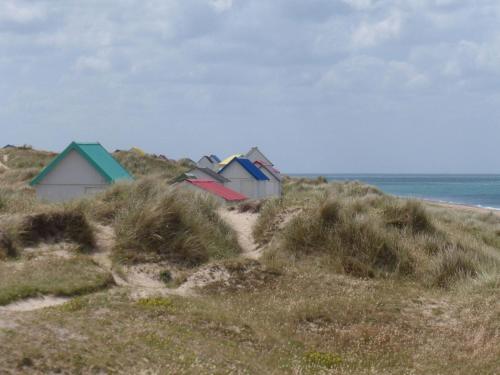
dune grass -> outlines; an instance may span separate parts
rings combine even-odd
[[[123,261],[130,261],[135,262],[147,259],[166,259],[176,263],[189,266],[198,265],[212,259],[221,259],[236,255],[241,251],[234,233],[222,220],[216,212],[218,205],[209,197],[178,189],[167,187],[164,181],[156,179],[146,179],[131,186],[127,201],[118,213],[114,224],[117,235],[117,243],[115,249],[115,256]]]
[[[105,288],[113,282],[111,275],[97,266],[90,259],[83,257],[77,257],[69,259],[51,258],[27,260],[17,266],[11,262],[0,262],[0,306],[18,300],[39,295],[73,296],[93,292]]]
[[[429,210],[423,203],[386,196],[376,189],[356,183],[326,184],[315,182],[305,183],[293,180],[287,187],[287,193],[283,199],[269,201],[261,210],[262,214],[254,230],[255,237],[262,243],[269,242],[275,233],[278,241],[274,251],[300,257],[311,255],[327,256],[332,272],[344,273],[359,277],[393,277],[419,281],[426,285],[447,288],[463,280],[472,279],[481,274],[497,275],[500,269],[499,249],[490,235],[499,229],[498,222],[491,223],[492,219],[475,221],[476,226],[473,232],[470,228],[464,231],[462,218],[449,216],[444,218],[437,210]],[[289,210],[297,207],[301,210],[279,231],[280,225]]]
[[[170,179],[187,171],[190,168],[184,163],[171,160],[164,160],[149,154],[141,155],[134,152],[124,151],[120,151],[113,154],[114,157],[128,170],[137,178],[152,175],[160,175],[165,179]]]
[[[259,243],[269,246],[260,262],[231,259],[239,250],[234,234],[219,219],[215,202],[190,193],[173,190],[161,172],[130,184],[118,184],[94,197],[61,205],[37,206],[22,212],[32,215],[54,211],[79,212],[88,220],[114,226],[117,233],[116,259],[129,262],[167,260],[191,267],[204,262],[219,259],[232,278],[208,286],[195,298],[139,296],[128,288],[118,288],[79,297],[62,306],[17,315],[14,320],[0,312],[0,366],[6,372],[62,373],[155,373],[346,374],[495,374],[500,365],[499,296],[500,216],[444,208],[437,205],[394,198],[383,194],[375,188],[355,183],[329,184],[323,179],[309,180],[286,179],[283,199],[269,200],[258,208],[260,215],[254,234]],[[0,261],[0,301],[8,301],[39,294],[78,295],[104,288],[111,278],[83,255],[73,259],[28,259]],[[16,203],[2,213],[15,212]]]

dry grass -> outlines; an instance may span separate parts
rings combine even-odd
[[[166,180],[168,180],[187,171],[189,168],[185,163],[161,159],[152,155],[141,155],[135,152],[121,151],[113,154],[114,157],[137,178],[153,175],[159,175]]]
[[[170,188],[162,185],[161,180],[147,179],[130,188],[136,192],[130,195],[127,202],[116,218],[115,225],[117,235],[116,256],[123,261],[142,261],[154,255],[157,260],[166,259],[179,264],[190,266],[201,264],[211,259],[220,259],[236,255],[241,251],[234,233],[223,221],[216,212],[217,204],[210,198],[189,192]]]
[[[259,287],[225,289],[223,294],[211,291],[208,295],[193,299],[152,297],[134,300],[124,291],[101,293],[77,299],[74,303],[24,315],[15,330],[0,331],[0,368],[14,370],[26,356],[32,360],[31,370],[42,372],[105,372],[138,373],[142,372],[210,374],[214,373],[287,374],[294,373],[379,374],[430,374],[494,374],[498,366],[500,334],[498,330],[498,286],[486,290],[479,286],[467,293],[423,289],[415,283],[387,280],[361,280],[331,273],[323,256],[313,256],[297,262],[290,261],[280,276]],[[234,264],[233,268],[238,274],[250,265]]]
[[[436,212],[431,212],[420,202],[403,200],[384,195],[373,188],[354,183],[334,184],[302,184],[294,180],[286,187],[287,193],[283,199],[268,202],[263,208],[261,216],[254,230],[254,234],[261,243],[269,242],[273,233],[278,244],[273,251],[283,252],[298,257],[327,254],[332,272],[346,273],[359,277],[396,277],[419,281],[426,285],[448,288],[458,283],[484,274],[497,275],[500,268],[499,248],[491,249],[496,244],[490,236],[498,229],[498,222],[493,223],[491,217],[475,221],[476,227],[473,234],[470,228],[464,231],[462,218],[444,217]],[[303,208],[301,213],[294,218],[281,230],[277,230],[286,210],[297,205]]]

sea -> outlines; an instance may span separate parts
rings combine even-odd
[[[431,200],[433,201],[457,204],[500,210],[500,175],[451,175],[423,174],[289,174],[294,177],[316,178],[322,175],[330,181],[358,181],[375,186],[386,193],[402,197],[406,197]]]

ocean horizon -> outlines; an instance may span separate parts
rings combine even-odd
[[[357,174],[293,173],[287,175],[293,177],[316,178],[323,175],[328,181],[359,181],[377,187],[385,193],[406,198],[424,199],[439,202],[472,206],[500,211],[500,174]]]

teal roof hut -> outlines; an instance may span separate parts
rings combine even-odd
[[[82,143],[72,142],[67,148],[52,161],[31,181],[30,185],[35,188],[39,199],[51,202],[62,202],[103,191],[110,185],[119,181],[128,181],[133,180],[133,176],[99,143]]]

